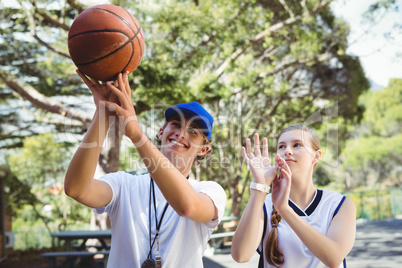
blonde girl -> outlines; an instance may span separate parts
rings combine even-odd
[[[260,147],[258,133],[254,137],[254,149],[249,138],[246,142],[246,148],[242,148],[243,157],[253,175],[253,180],[250,186],[251,191],[249,200],[233,239],[232,248],[232,258],[238,262],[248,262],[256,250],[261,254],[259,267],[346,267],[345,258],[352,248],[354,243],[356,230],[356,209],[353,201],[338,193],[326,190],[319,190],[315,188],[312,177],[314,168],[321,158],[320,142],[313,130],[303,125],[292,125],[281,132],[278,138],[277,151],[274,165],[271,165],[268,155],[268,143],[266,138],[263,139],[262,154]],[[273,191],[267,195],[271,186]]]

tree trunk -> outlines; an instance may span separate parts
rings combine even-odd
[[[241,209],[241,205],[242,197],[240,193],[239,192],[238,185],[232,186],[231,186],[232,204],[230,212],[230,216],[240,217]]]

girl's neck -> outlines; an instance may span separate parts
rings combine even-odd
[[[304,210],[311,202],[313,199],[315,195],[316,189],[312,181],[312,180],[311,176],[310,179],[302,180],[304,179],[292,179],[291,189],[290,194],[290,199],[300,208]]]

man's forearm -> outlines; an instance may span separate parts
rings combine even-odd
[[[95,173],[101,149],[108,131],[109,125],[109,121],[108,114],[97,109],[93,119],[79,147],[73,157],[66,174],[65,181],[65,190],[66,194],[74,198],[78,197],[88,188]]]

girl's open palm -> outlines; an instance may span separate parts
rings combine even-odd
[[[276,165],[280,170],[280,176],[274,179],[272,185],[272,200],[273,204],[278,211],[280,211],[284,208],[288,207],[288,201],[290,194],[291,181],[292,173],[289,167],[284,159],[277,155],[276,160]]]
[[[253,180],[257,183],[262,183],[270,186],[272,182],[276,176],[278,168],[276,165],[272,166],[269,159],[268,148],[268,143],[267,138],[263,138],[262,155],[261,153],[258,134],[254,134],[254,152],[252,151],[251,142],[249,138],[247,138],[246,143],[246,148],[242,147],[242,153],[243,157],[249,168],[253,176]]]

